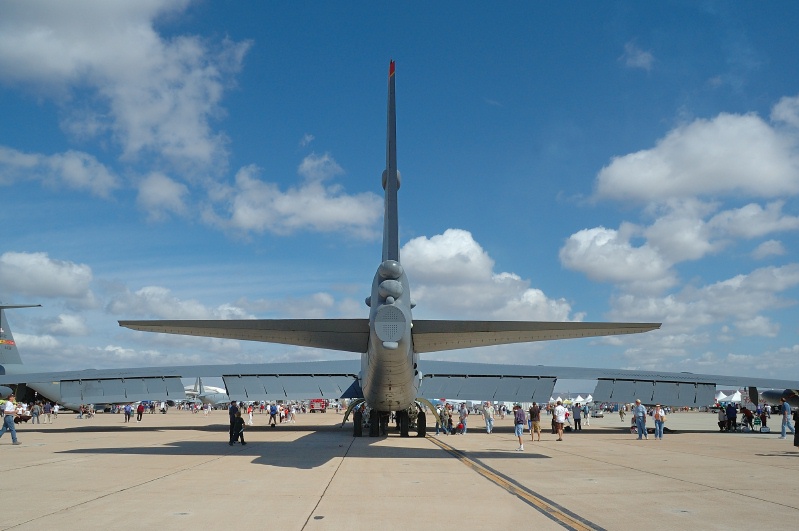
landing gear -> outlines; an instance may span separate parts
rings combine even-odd
[[[386,436],[387,434],[390,412],[371,410],[369,420],[369,436],[371,437]]]
[[[362,437],[363,425],[363,415],[360,407],[354,411],[353,416],[353,437]]]
[[[417,437],[426,437],[426,415],[423,409],[420,408],[417,418],[416,424],[417,428]]]
[[[378,437],[380,434],[380,413],[371,409],[369,419],[369,437]]]
[[[397,411],[398,422],[399,424],[400,437],[409,437],[409,426],[410,422],[409,415],[407,410]]]

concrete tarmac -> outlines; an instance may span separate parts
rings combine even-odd
[[[665,439],[638,441],[616,414],[594,420],[579,433],[566,433],[562,442],[546,431],[537,443],[525,432],[524,452],[518,452],[510,417],[499,421],[493,435],[486,434],[481,416],[472,415],[468,435],[414,437],[352,438],[350,423],[340,430],[341,416],[334,413],[298,415],[297,423],[266,427],[267,415],[254,414],[255,424],[244,432],[248,445],[228,446],[226,411],[215,411],[209,416],[173,410],[166,414],[145,414],[142,423],[124,424],[122,415],[100,414],[92,419],[77,420],[74,414],[63,414],[51,425],[22,424],[18,430],[21,446],[12,446],[9,433],[0,438],[0,468],[3,488],[0,529],[240,529],[308,530],[543,529],[675,529],[790,528],[799,518],[799,450],[777,434],[718,433],[713,413],[675,413],[668,416]],[[780,432],[776,416],[771,428]]]

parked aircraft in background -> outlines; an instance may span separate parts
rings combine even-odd
[[[210,404],[211,406],[215,406],[231,400],[225,389],[218,387],[204,385],[201,377],[198,377],[195,382],[194,386],[186,386],[185,389],[186,395],[190,397],[198,400],[203,404]]]
[[[341,319],[119,321],[120,325],[134,330],[233,339],[259,341],[360,353],[360,360],[256,364],[154,367],[98,370],[27,373],[23,367],[7,368],[0,384],[50,382],[65,402],[108,402],[166,398],[176,400],[185,398],[181,377],[222,376],[230,400],[271,401],[322,397],[327,399],[350,398],[363,402],[382,419],[391,411],[397,411],[402,435],[407,436],[409,423],[408,408],[424,397],[445,397],[460,401],[548,402],[558,378],[599,380],[593,395],[595,401],[630,402],[639,397],[645,403],[698,406],[713,403],[716,384],[740,386],[790,387],[796,384],[788,381],[644,371],[445,362],[422,359],[420,355],[445,350],[537,341],[639,333],[659,329],[660,323],[544,322],[413,320],[410,284],[400,260],[397,193],[400,186],[396,148],[395,63],[390,62],[388,80],[386,165],[381,181],[385,191],[382,260],[377,269],[367,301],[369,318]],[[378,435],[378,422],[371,422],[370,435]]]
[[[799,385],[797,388],[780,390],[779,389],[762,391],[760,395],[766,403],[772,406],[780,406],[780,398],[785,398],[789,405],[794,408],[799,407]]]

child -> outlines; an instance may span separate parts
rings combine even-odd
[[[243,435],[244,427],[245,423],[240,411],[236,413],[236,418],[234,422],[233,435],[233,440],[228,444],[232,445],[240,439],[242,445],[246,445]]]

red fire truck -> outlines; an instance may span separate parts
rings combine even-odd
[[[321,398],[317,398],[315,399],[311,399],[309,405],[309,412],[313,413],[318,412],[326,413],[326,409],[328,408],[329,402],[328,400]]]

